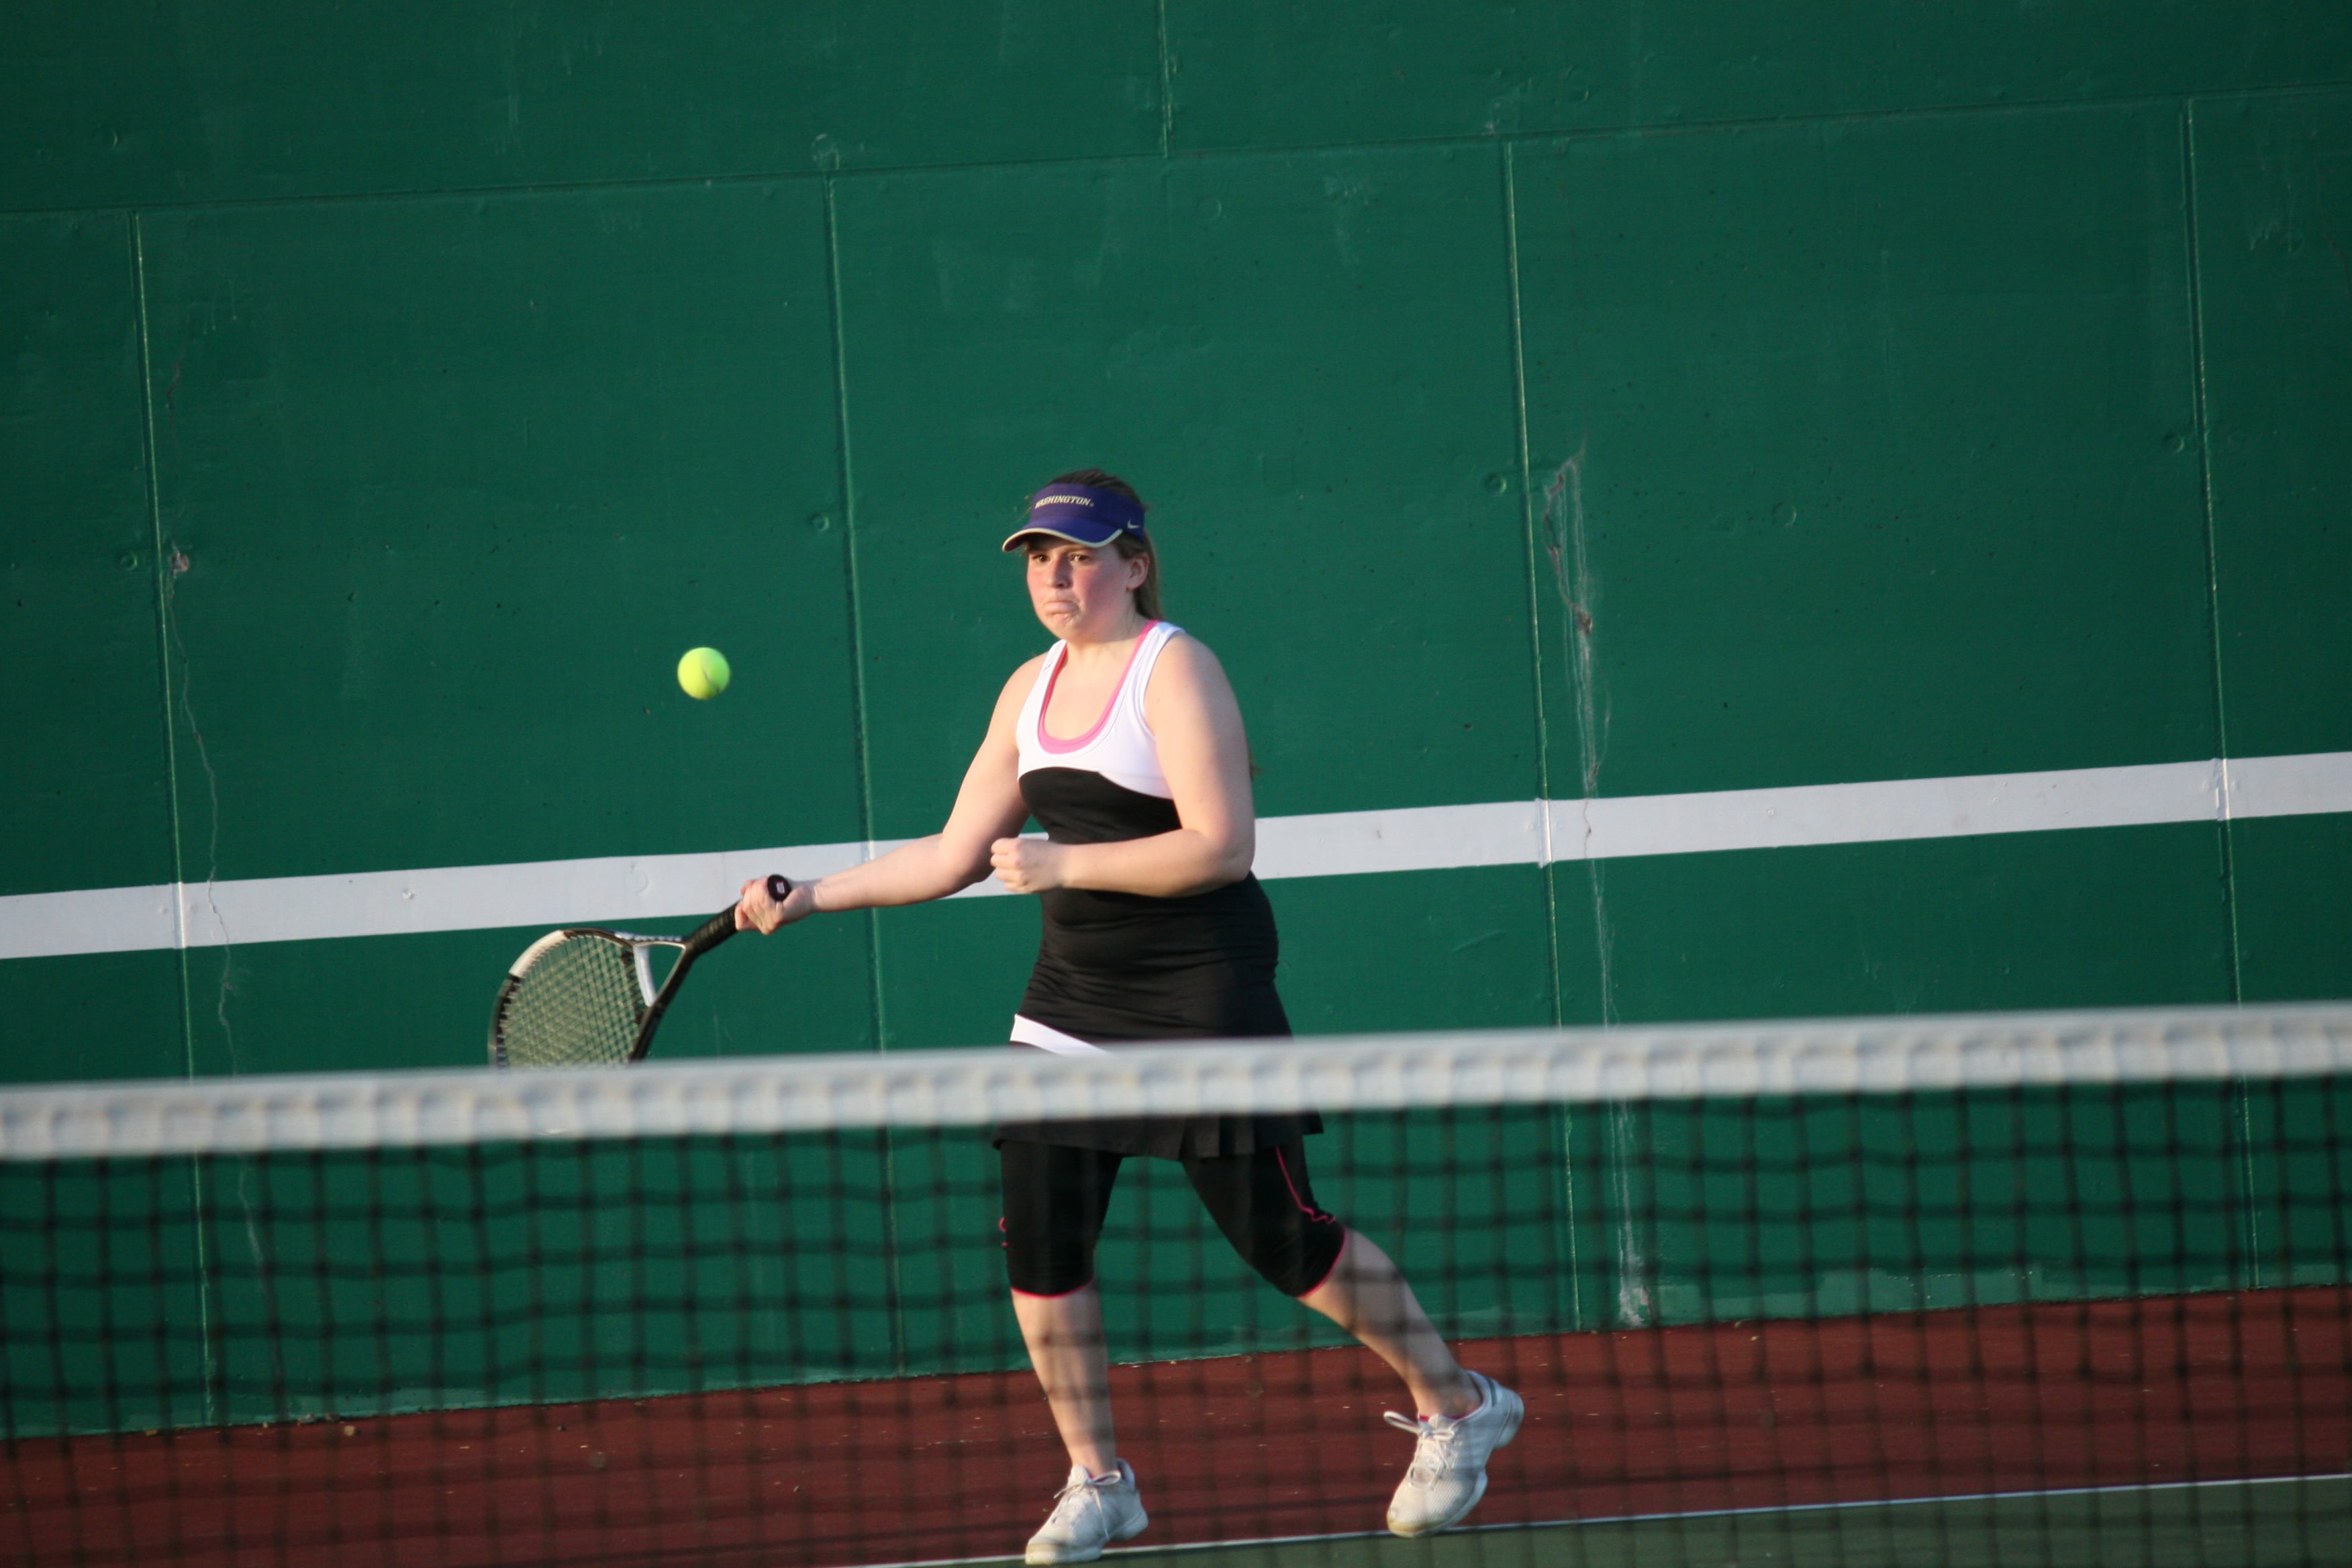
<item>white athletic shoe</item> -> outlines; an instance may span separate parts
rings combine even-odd
[[[1147,1528],[1149,1519],[1140,1502],[1135,1475],[1127,1461],[1120,1459],[1115,1475],[1094,1479],[1084,1467],[1074,1466],[1051,1516],[1027,1544],[1024,1561],[1028,1565],[1089,1563],[1100,1557],[1106,1546],[1136,1537]]]
[[[1461,1417],[1431,1416],[1413,1419],[1393,1412],[1385,1413],[1387,1422],[1419,1437],[1413,1461],[1392,1499],[1387,1516],[1388,1528],[1396,1535],[1410,1538],[1432,1534],[1457,1523],[1472,1510],[1487,1489],[1486,1463],[1491,1454],[1513,1440],[1521,1424],[1525,1407],[1516,1393],[1475,1371],[1467,1374],[1484,1395],[1480,1406]]]

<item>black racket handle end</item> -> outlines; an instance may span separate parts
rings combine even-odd
[[[686,938],[686,949],[688,953],[698,954],[736,934],[738,929],[735,920],[738,906],[730,905]],[[765,889],[772,900],[781,904],[791,892],[794,884],[780,874],[772,874],[766,879]]]

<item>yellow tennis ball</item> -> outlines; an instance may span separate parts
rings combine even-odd
[[[680,659],[677,670],[678,682],[687,694],[699,700],[711,699],[727,689],[731,674],[728,660],[717,649],[703,647],[690,649]]]

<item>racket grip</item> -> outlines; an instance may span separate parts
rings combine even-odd
[[[735,924],[736,906],[730,905],[684,938],[683,954],[689,959],[716,946],[736,934],[737,929]]]
[[[730,905],[687,937],[684,948],[688,954],[700,954],[736,934],[735,916],[737,906]],[[780,903],[791,893],[793,883],[780,874],[771,874],[766,879],[766,889],[772,900]]]

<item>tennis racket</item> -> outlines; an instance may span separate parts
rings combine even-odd
[[[494,1006],[488,1046],[494,1068],[557,1068],[625,1064],[645,1058],[661,1018],[696,960],[736,934],[733,905],[684,937],[636,935],[596,928],[568,928],[550,932],[527,948],[510,968]],[[657,988],[653,978],[652,949],[677,948],[677,959]],[[793,889],[787,878],[772,874],[767,884],[771,898],[781,903]]]

